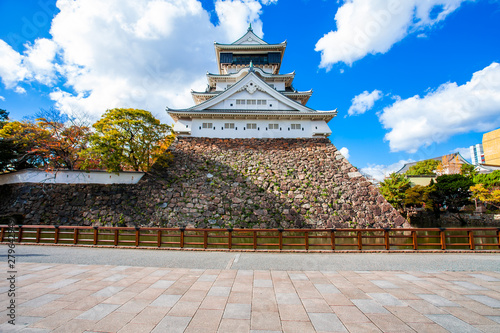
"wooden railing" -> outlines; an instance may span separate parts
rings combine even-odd
[[[12,228],[6,225],[1,225],[0,242],[6,242],[77,245],[145,247],[170,248],[232,249],[265,250],[325,250],[329,251],[348,250],[445,250],[456,249],[479,250],[500,250],[500,228],[450,228],[378,229],[205,229],[126,227],[55,226],[37,225],[19,225]]]

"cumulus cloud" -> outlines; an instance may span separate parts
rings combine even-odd
[[[471,160],[471,156],[470,147],[465,147],[463,148],[457,148],[451,151],[450,153],[460,153],[460,155],[464,158],[468,160]]]
[[[349,159],[350,155],[349,153],[349,149],[345,147],[343,147],[338,151],[347,159]]]
[[[332,65],[338,62],[342,62],[349,65],[369,54],[385,53],[395,44],[412,32],[425,30],[443,20],[464,2],[473,0],[372,0],[346,0],[336,13],[335,18],[337,30],[326,34],[317,42],[315,50],[321,52],[321,60],[320,67],[330,69]]]
[[[263,24],[259,17],[260,17],[262,6],[258,1],[250,0],[225,0],[227,1],[218,0],[215,4],[215,8],[219,18],[220,25],[226,33],[227,38],[232,41],[233,41],[242,36],[247,30],[249,22],[252,24],[252,28],[257,35],[261,37],[263,36],[262,28]],[[262,4],[269,4],[277,1],[263,0]]]
[[[369,110],[373,107],[374,103],[382,97],[382,93],[378,90],[375,90],[370,93],[366,91],[356,96],[352,100],[352,104],[348,111],[348,115],[351,116],[364,113]]]
[[[8,89],[13,89],[17,86],[18,82],[22,81],[29,75],[29,71],[22,65],[23,56],[17,52],[9,45],[0,39],[0,76],[4,85]]]
[[[401,160],[393,164],[389,165],[384,165],[368,164],[368,166],[359,170],[364,174],[365,174],[378,181],[383,181],[386,176],[387,178],[390,174],[399,170],[406,164],[410,163],[415,161],[411,159],[406,160]]]
[[[454,83],[444,83],[435,90],[428,92],[423,98],[417,95],[407,99],[399,99],[392,105],[385,108],[379,115],[379,119],[383,127],[391,130],[384,136],[389,142],[391,151],[406,151],[412,153],[416,152],[421,146],[427,147],[434,143],[443,142],[454,135],[471,132],[484,132],[500,127],[500,64],[494,63],[481,70],[474,73],[470,81],[462,85]]]
[[[51,39],[38,39],[33,44],[25,45],[24,53],[18,53],[0,39],[0,76],[5,87],[20,93],[26,92],[18,83],[34,81],[52,87],[49,95],[57,108],[68,114],[83,113],[95,119],[107,109],[117,107],[141,108],[151,111],[164,121],[171,122],[165,111],[165,106],[176,108],[188,107],[193,104],[190,93],[191,89],[204,90],[206,83],[205,72],[216,70],[213,46],[213,40],[228,44],[244,34],[250,22],[258,35],[262,36],[262,23],[259,17],[263,5],[275,3],[275,0],[217,0],[215,8],[221,24],[214,26],[210,21],[210,16],[198,0],[111,0],[107,1],[91,0],[58,0],[56,4],[59,10],[51,25]]]
[[[40,39],[37,39],[33,45],[27,45],[27,50],[25,51],[24,64],[29,73],[31,78],[43,84],[50,85],[55,81],[55,69],[54,60],[57,50],[57,45],[51,40],[44,38]]]

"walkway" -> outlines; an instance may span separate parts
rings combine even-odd
[[[500,332],[500,273],[498,269],[498,255],[412,254],[379,254],[308,255],[308,261],[296,264],[305,257],[294,254],[217,253],[105,249],[82,249],[55,247],[17,246],[18,259],[16,282],[16,326],[8,325],[7,311],[0,312],[0,331],[47,332],[275,332]],[[0,308],[5,309],[9,304],[7,280],[3,278],[0,282]],[[6,272],[6,246],[0,246],[1,269]],[[335,262],[319,270],[317,263],[326,259]],[[276,270],[263,269],[269,266],[269,260],[277,258]],[[85,250],[94,264],[87,264],[81,250]],[[339,257],[344,263],[332,269]],[[492,264],[492,269],[483,269],[488,260]],[[411,256],[414,267],[406,267],[410,261],[406,256]],[[356,266],[358,270],[345,270],[346,266]],[[387,268],[388,261],[393,261],[395,268]],[[482,271],[477,271],[473,266],[474,260]],[[187,267],[183,269],[180,261],[184,260]],[[120,254],[119,263],[112,263]],[[288,262],[297,267],[290,269]],[[156,258],[157,264],[150,262]]]

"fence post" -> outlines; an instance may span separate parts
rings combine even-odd
[[[73,243],[76,244],[78,243],[78,238],[79,230],[78,228],[74,228],[74,236]]]
[[[204,239],[203,246],[204,244],[204,249],[207,249],[208,245],[208,231],[206,230],[204,230],[204,234],[203,235]]]
[[[330,229],[331,233],[331,248],[334,252],[335,248],[335,231],[336,229],[334,228],[332,228]]]
[[[93,229],[94,229],[93,236],[94,236],[93,241],[93,245],[97,245],[98,241],[98,226],[94,226]]]
[[[498,245],[500,249],[500,228],[498,228],[497,231],[497,235]]]
[[[54,243],[57,244],[59,239],[59,226],[55,225],[57,226],[54,226],[55,230],[54,231]]]
[[[36,243],[39,243],[40,242],[41,234],[41,228],[37,228],[36,235]]]
[[[255,251],[257,248],[257,231],[254,230],[253,233],[253,247]]]
[[[467,232],[468,234],[469,246],[470,250],[475,250],[475,244],[474,235],[472,230],[468,230]]]
[[[114,229],[114,246],[117,246],[118,244],[119,231],[118,229]]]
[[[309,236],[308,238],[309,234],[308,231],[306,231],[304,232],[305,244],[305,249],[308,250],[309,250]]]
[[[358,250],[362,250],[362,235],[361,231],[357,231],[357,238],[358,246]]]
[[[413,250],[417,250],[418,248],[418,239],[416,230],[412,230],[411,233],[413,246]]]
[[[135,246],[137,247],[139,246],[140,238],[140,228],[141,227],[137,226],[135,228],[136,231],[135,236]]]
[[[278,230],[279,234],[279,250],[282,250],[283,246],[283,234],[282,236],[283,229],[279,228]]]
[[[1,227],[0,242],[3,242],[4,240],[5,231],[6,227]]]
[[[229,228],[227,229],[228,233],[228,249],[231,249],[232,247],[232,233],[233,229],[231,228]]]
[[[22,231],[23,226],[21,225],[19,225],[18,241],[20,243],[22,242],[22,238],[23,230]]]
[[[157,233],[157,247],[161,247],[162,234],[162,230],[160,228]]]
[[[186,228],[183,227],[179,228],[180,232],[180,248],[184,248],[184,233],[185,229]]]
[[[446,248],[446,239],[445,232],[446,228],[441,227],[439,232],[440,236],[440,240],[441,250],[445,250]]]
[[[390,228],[384,228],[384,239],[385,249],[388,250],[390,249],[389,234]]]

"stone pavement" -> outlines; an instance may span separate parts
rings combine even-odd
[[[16,326],[8,324],[7,310],[0,311],[0,332],[45,332],[231,332],[461,332],[500,332],[500,272],[460,271],[303,271],[203,269],[35,263],[21,263],[16,266]],[[7,280],[3,277],[0,283],[0,309],[5,309],[9,304]],[[3,272],[7,272],[6,265],[2,264]]]

